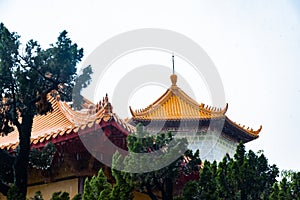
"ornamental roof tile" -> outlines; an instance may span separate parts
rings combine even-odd
[[[101,120],[107,121],[112,119],[129,133],[134,132],[136,128],[120,119],[115,113],[112,113],[112,109],[107,110],[107,105],[111,105],[110,104],[106,95],[105,103],[103,103],[103,107],[98,107],[98,109],[94,109],[95,105],[93,105],[88,109],[83,109],[80,111],[76,111],[71,108],[67,103],[59,100],[59,96],[54,97],[54,96],[48,93],[48,100],[52,105],[53,111],[48,113],[45,115],[37,115],[34,117],[32,130],[31,137],[31,144],[36,144],[51,140],[53,138],[57,138],[58,136],[62,136],[72,134],[77,134],[79,130],[82,130],[88,127],[89,128],[96,124],[100,124]],[[18,136],[18,132],[16,128],[13,129],[15,130],[6,136],[0,138],[0,149],[12,150],[16,148],[19,143]],[[89,101],[85,100],[85,104],[93,104]],[[89,106],[85,105],[84,108]]]

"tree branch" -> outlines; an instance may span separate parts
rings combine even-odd
[[[58,86],[59,82],[52,79],[46,76],[44,75],[46,74],[44,74],[34,66],[30,63],[22,56],[19,56],[23,59],[21,60],[24,60],[26,64],[36,71],[42,78],[53,83],[53,84],[57,84]],[[22,64],[21,66],[24,68],[24,67]]]
[[[53,86],[43,91],[43,92],[41,93],[46,95],[53,90],[57,90],[58,88],[58,86],[57,85],[53,85]],[[30,101],[30,104],[34,104],[38,102],[41,98],[40,94],[39,96],[35,98]]]

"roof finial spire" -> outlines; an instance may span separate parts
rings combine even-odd
[[[174,51],[172,54],[173,71],[173,72],[170,78],[171,78],[172,86],[174,86],[176,89],[177,75],[175,74],[174,65]]]
[[[172,54],[172,62],[173,66],[172,64],[173,68],[173,74],[175,74],[174,65],[174,51]]]

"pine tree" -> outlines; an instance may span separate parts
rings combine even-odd
[[[257,154],[250,150],[246,153],[244,145],[240,143],[237,148],[234,158],[230,158],[227,154],[224,158],[217,166],[216,162],[210,163],[206,161],[203,167],[200,171],[199,180],[186,185],[183,194],[183,199],[195,198],[202,199],[253,199],[286,199],[291,197],[291,189],[289,189],[292,184],[291,184],[284,180],[278,185],[276,179],[278,175],[278,168],[274,165],[270,166],[265,156],[261,152]],[[190,184],[195,188],[190,188]]]
[[[138,124],[136,128],[136,133],[132,134],[127,137],[127,143],[129,154],[124,159],[124,168],[126,180],[132,182],[136,189],[145,193],[153,200],[157,200],[158,199],[154,192],[155,191],[159,191],[163,200],[173,200],[173,187],[174,183],[182,174],[189,175],[195,172],[198,172],[201,161],[199,157],[199,151],[194,154],[190,151],[186,151],[188,143],[186,139],[181,139],[175,140],[170,132],[168,133],[161,133],[155,136],[151,136],[146,132],[141,124]],[[169,165],[155,171],[153,171],[160,163],[171,159],[172,160]],[[155,160],[151,159],[148,155],[152,153],[156,155]],[[146,171],[145,173],[128,173],[134,169],[139,172]],[[176,159],[173,160],[173,155],[179,155]]]
[[[215,161],[211,164],[209,161],[205,161],[204,164],[203,168],[200,171],[199,177],[200,175],[199,182],[199,190],[198,188],[199,194],[199,199],[217,199],[217,188],[216,177],[217,165]]]
[[[221,162],[219,162],[217,170],[216,183],[217,181],[217,189],[218,197],[221,199],[235,199],[236,197],[236,189],[235,191],[236,186],[235,181],[233,175],[233,173],[231,173],[230,169],[232,165],[232,159],[231,159],[227,156],[225,156]]]
[[[97,175],[92,177],[91,180],[86,179],[85,182],[84,189],[83,200],[109,200],[112,189],[112,187],[110,183],[108,183],[107,179],[104,174],[102,169],[100,169]]]
[[[272,189],[272,191],[269,197],[271,197],[268,199],[274,200],[293,199],[297,200],[300,199],[300,172],[286,171],[284,170],[282,173],[283,178],[282,178],[280,182],[275,183]]]
[[[291,177],[291,186],[292,196],[294,199],[298,199],[299,200],[300,198],[300,172],[294,172]]]
[[[126,181],[126,179],[120,171],[116,170],[114,166],[119,166],[123,165],[123,160],[121,154],[117,151],[113,156],[112,170],[112,174],[116,181],[116,183],[113,187],[113,189],[111,195],[111,200],[131,200],[134,198],[133,193],[133,186],[131,181]]]
[[[184,200],[196,200],[200,199],[199,195],[200,193],[199,189],[200,191],[199,182],[194,180],[192,181],[187,182],[183,189],[182,195],[181,199]]]
[[[83,56],[83,49],[78,47],[76,43],[73,43],[67,35],[67,31],[61,32],[56,43],[51,45],[48,49],[42,49],[38,42],[33,40],[28,41],[25,48],[20,48],[19,34],[11,32],[5,27],[3,23],[0,23],[0,132],[1,136],[6,136],[15,129],[19,134],[19,141],[18,152],[13,156],[0,149],[0,163],[4,168],[7,174],[0,174],[0,193],[6,195],[11,185],[15,185],[24,200],[26,199],[27,187],[27,171],[29,163],[30,140],[34,115],[45,115],[52,110],[51,104],[47,99],[47,95],[54,90],[58,91],[61,95],[61,99],[70,101],[72,98],[72,90],[76,88],[77,93],[89,83],[91,71],[90,66],[85,70],[85,74],[77,75],[76,71],[76,66]],[[76,80],[81,82],[74,87]]]

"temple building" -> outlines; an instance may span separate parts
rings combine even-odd
[[[225,154],[233,155],[237,144],[241,141],[246,143],[258,138],[261,127],[257,130],[245,128],[229,119],[226,115],[228,104],[223,108],[208,107],[202,103],[200,105],[177,86],[177,75],[171,74],[171,85],[164,94],[146,108],[134,111],[130,106],[132,116],[127,120],[120,119],[116,113],[114,113],[113,108],[107,96],[101,101],[95,104],[85,99],[82,110],[76,111],[67,103],[60,100],[59,95],[54,91],[47,96],[54,110],[46,115],[35,116],[32,129],[31,148],[43,149],[50,142],[56,146],[56,149],[51,166],[45,169],[39,169],[31,166],[29,170],[28,197],[32,197],[37,190],[41,191],[45,199],[49,199],[54,192],[61,191],[69,192],[71,197],[78,193],[83,193],[84,179],[93,175],[102,167],[104,170],[105,174],[109,176],[109,168],[103,164],[111,158],[117,147],[127,151],[126,137],[136,131],[135,124],[142,123],[149,132],[154,134],[163,131],[170,131],[178,138],[187,138],[190,148],[194,150],[199,149],[201,159],[216,160],[221,160]],[[18,133],[16,130],[7,136],[0,138],[0,148],[8,151],[13,154],[18,146]],[[140,193],[135,192],[135,199],[147,199],[146,197],[142,197]],[[86,148],[85,141],[89,141],[89,152]]]
[[[60,96],[55,92],[48,94],[48,100],[52,105],[53,111],[45,115],[39,115],[34,117],[31,138],[31,148],[42,149],[50,142],[54,144],[56,149],[51,166],[45,169],[32,166],[29,169],[28,191],[27,196],[32,198],[37,190],[42,192],[44,199],[50,199],[53,192],[63,191],[68,192],[72,197],[79,193],[83,193],[84,181],[86,177],[90,177],[96,174],[101,167],[108,178],[111,174],[109,168],[102,163],[102,160],[105,164],[105,159],[111,159],[117,147],[127,150],[126,138],[129,134],[135,132],[135,127],[125,122],[112,112],[112,107],[107,96],[101,101],[95,105],[86,99],[82,110],[78,111],[73,110],[66,102],[60,101]],[[0,148],[4,149],[14,154],[19,143],[17,130],[16,129],[6,137],[0,137]],[[89,141],[89,147],[93,152],[88,151],[83,143]],[[7,198],[0,195],[0,200]]]
[[[228,104],[226,104],[225,108],[219,108],[208,106],[202,103],[200,105],[177,86],[177,77],[175,73],[170,76],[172,84],[166,92],[155,101],[144,109],[140,109],[135,111],[130,107],[132,117],[129,122],[134,125],[141,123],[145,126],[148,132],[157,133],[163,131],[170,131],[180,138],[187,138],[189,144],[188,148],[194,151],[198,149],[200,150],[200,158],[204,160],[215,161],[213,160],[221,161],[226,154],[233,155],[239,142],[247,143],[257,138],[262,128],[262,126],[257,130],[246,128],[232,121],[225,115],[228,108]]]

